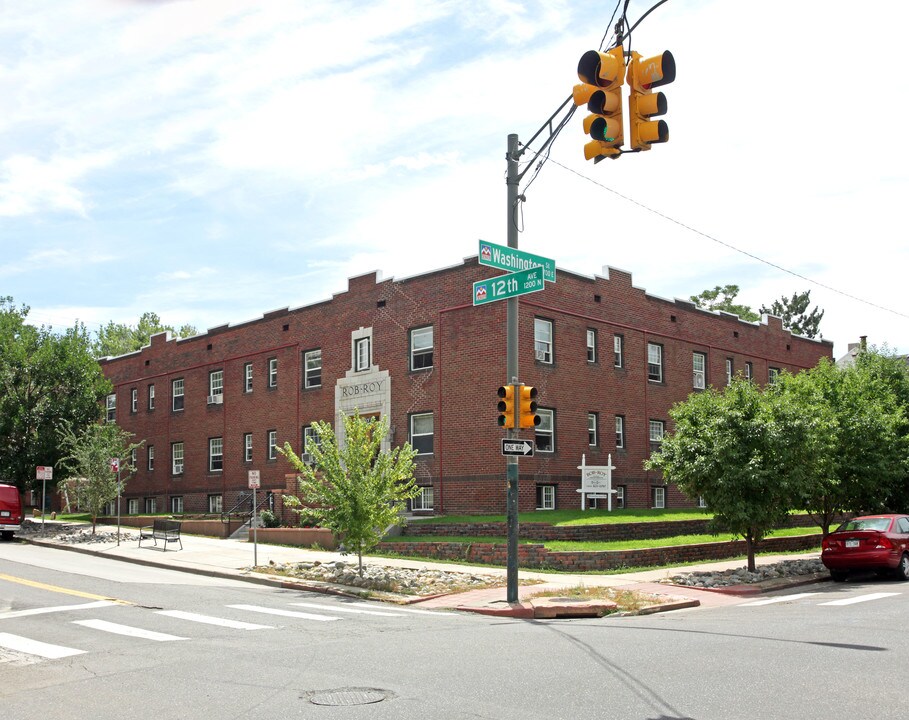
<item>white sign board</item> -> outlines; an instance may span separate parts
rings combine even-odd
[[[581,470],[581,488],[577,490],[581,495],[582,510],[586,509],[587,496],[596,497],[606,497],[608,501],[608,510],[612,511],[612,497],[617,491],[612,488],[612,471],[616,468],[611,464],[611,454],[609,454],[606,466],[586,466],[586,456],[582,454],[582,464],[577,468]]]
[[[260,488],[260,471],[256,470],[249,470],[248,473],[248,487],[251,489],[256,489]]]
[[[52,466],[37,466],[36,479],[39,480],[53,480],[53,470]]]

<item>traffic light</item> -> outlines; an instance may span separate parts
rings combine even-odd
[[[532,428],[538,426],[542,419],[536,413],[538,407],[536,402],[537,392],[536,387],[521,385],[519,388],[519,421],[518,426],[521,428]]]
[[[618,46],[606,52],[591,51],[585,52],[578,64],[578,76],[582,83],[574,86],[572,95],[575,105],[585,105],[592,114],[584,118],[583,124],[584,132],[593,139],[584,146],[585,159],[598,162],[606,157],[618,157],[623,140],[623,108],[621,88],[625,79],[623,46]]]
[[[515,388],[513,385],[499,386],[497,393],[499,400],[497,404],[498,414],[498,426],[513,430],[515,426],[515,398],[514,394]]]
[[[669,132],[667,123],[663,120],[650,120],[655,116],[664,115],[668,109],[665,95],[661,92],[654,93],[652,89],[674,82],[676,73],[675,63],[671,52],[665,51],[660,55],[645,59],[635,52],[631,53],[632,57],[627,73],[627,80],[630,87],[629,102],[629,115],[630,147],[635,150],[649,150],[653,143],[668,142]]]

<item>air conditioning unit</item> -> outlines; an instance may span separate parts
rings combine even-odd
[[[307,465],[313,465],[313,460],[311,454],[307,453],[302,453],[300,456],[300,461]]]
[[[545,350],[541,350],[537,349],[535,353],[536,360],[538,361],[547,362],[547,354]]]
[[[173,468],[174,474],[182,474],[183,472],[183,464],[175,464]]]
[[[223,404],[223,394],[212,395],[208,396],[207,401],[209,405],[214,404]]]

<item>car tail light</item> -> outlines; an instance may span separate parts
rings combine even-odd
[[[837,543],[829,537],[825,537],[822,541],[822,550],[828,550],[832,547]]]
[[[893,542],[887,537],[882,535],[875,540],[870,541],[875,543],[875,549],[893,549]]]

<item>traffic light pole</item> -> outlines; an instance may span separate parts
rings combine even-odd
[[[518,536],[519,532],[518,515],[518,456],[507,456],[506,462],[507,562],[507,603],[518,602]],[[518,212],[520,175],[518,160],[521,154],[517,134],[509,134],[508,138],[507,159],[507,247],[518,249],[518,230],[516,217]],[[506,339],[507,373],[507,383],[516,384],[518,376],[518,296],[507,298]],[[507,430],[507,439],[516,439],[518,432],[516,428]]]

